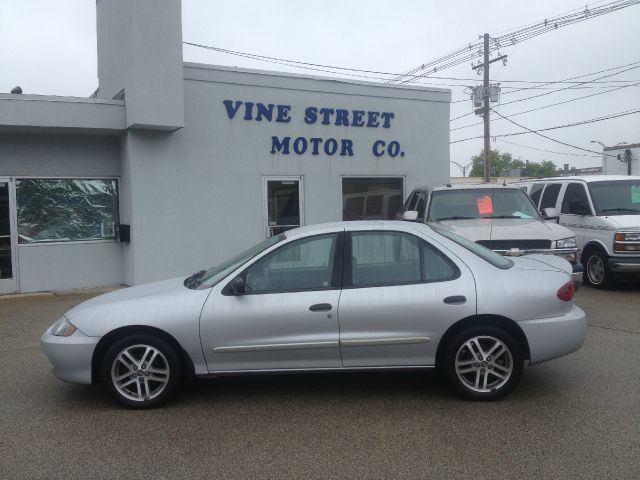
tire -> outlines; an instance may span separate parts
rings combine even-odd
[[[123,338],[115,342],[106,352],[101,365],[101,377],[111,395],[121,404],[131,409],[142,409],[158,407],[170,399],[182,381],[183,371],[181,362],[175,350],[168,342],[154,335],[142,334],[135,334]]]
[[[446,349],[444,359],[444,371],[450,384],[465,398],[477,401],[492,401],[501,398],[509,393],[517,384],[522,376],[524,361],[522,349],[512,335],[500,328],[486,325],[470,327],[457,334],[450,342]]]
[[[587,282],[594,288],[606,288],[611,285],[613,276],[608,267],[607,259],[608,260],[607,255],[599,249],[590,249],[583,257],[584,275]]]

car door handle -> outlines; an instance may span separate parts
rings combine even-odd
[[[328,303],[320,303],[318,304],[310,305],[309,310],[314,312],[317,311],[328,311],[332,310],[332,305]]]
[[[445,304],[462,304],[466,303],[466,297],[461,295],[456,295],[458,296],[451,296],[447,297],[443,300]]]

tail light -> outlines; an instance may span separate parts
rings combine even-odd
[[[558,290],[557,295],[558,298],[563,301],[571,301],[574,296],[576,290],[575,285],[573,280],[570,280],[566,283]]]

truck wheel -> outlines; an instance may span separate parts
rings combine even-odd
[[[612,283],[612,274],[608,267],[607,261],[608,257],[601,250],[591,249],[583,257],[585,276],[588,283],[595,288],[606,288]]]

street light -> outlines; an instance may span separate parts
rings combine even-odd
[[[591,140],[590,143],[597,143],[601,145],[603,149],[608,148],[604,143],[597,140]]]
[[[473,161],[472,161],[466,165],[464,165],[464,166],[459,163],[454,161],[451,161],[449,162],[459,167],[462,172],[463,178],[466,177],[466,172],[469,167],[473,165]]]

